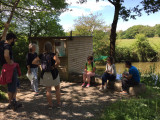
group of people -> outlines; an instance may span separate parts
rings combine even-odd
[[[62,105],[61,102],[60,83],[60,79],[57,67],[60,63],[60,61],[57,55],[53,52],[53,48],[52,43],[48,42],[46,42],[44,46],[44,50],[42,54],[38,55],[36,52],[36,44],[30,43],[29,46],[29,51],[27,55],[26,56],[27,65],[26,65],[28,70],[27,73],[32,75],[31,84],[32,91],[37,95],[39,94],[38,87],[38,79],[37,75],[38,71],[38,66],[40,67],[41,71],[40,80],[40,84],[46,87],[46,95],[48,103],[48,108],[52,110],[53,106],[51,91],[51,87],[54,86],[56,91],[56,94],[57,106],[59,109]],[[1,54],[1,66],[3,66],[6,64],[12,66],[17,63],[14,62],[12,47],[17,39],[16,35],[12,33],[8,33],[4,38],[3,36],[1,42],[3,42],[3,51]],[[127,93],[129,86],[139,84],[140,80],[139,72],[138,71],[136,67],[132,66],[131,62],[127,61],[125,63],[127,68],[129,68],[129,73],[123,74],[122,83],[123,92],[121,93]],[[8,109],[14,108],[15,109],[22,106],[22,104],[18,102],[17,102],[16,98],[17,92],[17,88],[19,87],[19,83],[17,71],[17,70],[16,66],[13,70],[12,82],[7,84],[8,88],[8,94],[9,102]],[[100,88],[100,90],[105,90],[107,87],[107,80],[115,80],[116,78],[116,68],[113,62],[113,58],[112,57],[108,57],[106,66],[106,70],[102,76],[102,84]],[[82,87],[90,87],[91,77],[95,75],[96,67],[92,56],[89,56],[85,65],[85,69],[83,75],[83,82]],[[87,85],[85,84],[86,80],[87,78]]]
[[[53,48],[52,43],[48,42],[46,42],[44,46],[44,50],[42,54],[38,55],[37,56],[36,49],[36,45],[31,43],[30,45],[29,43],[29,51],[27,55],[26,56],[27,65],[26,65],[28,70],[27,73],[31,75],[32,75],[31,83],[32,91],[37,95],[39,94],[38,87],[38,80],[37,76],[38,70],[38,66],[40,66],[41,72],[40,79],[40,83],[44,86],[46,87],[46,95],[48,103],[48,108],[52,110],[53,106],[51,91],[51,87],[54,86],[56,91],[57,108],[59,108],[62,106],[61,101],[60,84],[60,80],[58,71],[57,67],[60,63],[60,61],[58,57],[54,52],[53,54]],[[1,43],[0,63],[2,67],[2,71],[6,65],[13,70],[5,71],[4,69],[4,72],[13,72],[9,74],[13,76],[8,84],[7,82],[9,103],[7,107],[8,109],[12,109],[16,110],[17,108],[22,107],[22,104],[16,100],[17,90],[20,84],[19,85],[17,66],[16,68],[17,63],[14,62],[12,47],[14,44],[17,38],[15,34],[11,33],[9,33],[4,37],[2,37],[1,41],[0,45]],[[3,78],[5,78],[9,79],[10,76],[5,76],[8,74],[3,74]]]
[[[123,94],[128,94],[128,91],[129,87],[137,85],[140,83],[140,77],[138,69],[134,66],[133,67],[130,61],[125,61],[125,67],[129,69],[129,72],[124,72],[122,75],[122,90],[124,90],[120,93]],[[106,90],[107,88],[107,80],[111,81],[115,81],[116,79],[116,68],[114,62],[113,64],[113,59],[112,57],[108,57],[106,62],[107,62],[106,66],[106,70],[105,70],[103,75],[102,76],[102,84],[100,88],[98,89],[101,91]],[[95,76],[95,68],[96,70],[95,64],[93,60],[93,57],[91,56],[90,55],[87,59],[87,64],[86,62],[85,67],[83,75],[83,82],[82,87],[85,87],[85,83],[87,79],[87,83],[88,83],[86,87],[90,87],[90,81],[92,76]]]

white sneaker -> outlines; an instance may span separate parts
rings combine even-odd
[[[100,87],[99,90],[100,91],[104,91],[104,87]]]

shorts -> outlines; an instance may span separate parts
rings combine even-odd
[[[20,84],[19,85],[18,75],[16,67],[13,72],[12,81],[11,83],[7,84],[8,88],[8,92],[15,93]]]

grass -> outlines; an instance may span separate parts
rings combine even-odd
[[[157,89],[156,89],[152,87],[147,87],[147,90],[145,94],[141,95],[136,98],[124,99],[118,101],[114,103],[110,106],[105,109],[103,113],[99,119],[100,120],[159,120],[160,118],[160,92],[157,92]]]
[[[154,72],[155,72],[154,66],[152,67],[150,67],[150,71],[147,73],[143,74],[143,76],[141,76],[142,81],[145,82],[145,83],[147,87],[146,92],[138,96],[134,97],[130,97],[130,99],[126,99],[124,98],[116,102],[111,104],[111,105],[106,107],[106,108],[99,118],[99,120],[160,120],[160,83],[157,84],[156,86],[154,85],[155,81],[153,77],[152,77]],[[159,75],[158,77],[160,77]],[[157,80],[159,81],[159,79]]]
[[[116,41],[116,45],[119,47],[124,48],[129,48],[133,45],[136,40],[137,39],[119,39]],[[153,48],[154,49],[158,52],[160,51],[160,37],[155,37],[151,38],[148,38],[150,44]]]

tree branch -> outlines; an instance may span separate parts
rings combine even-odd
[[[109,0],[108,1],[115,6],[115,3],[113,1]]]
[[[40,12],[45,10],[33,9],[29,9],[21,7],[17,7],[18,10],[18,8],[21,9],[26,10],[31,11],[29,10],[33,11],[36,10],[34,11],[39,11]],[[6,6],[13,8],[13,6],[1,1],[0,2],[1,3]]]

